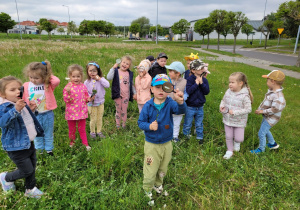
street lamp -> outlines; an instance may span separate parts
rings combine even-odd
[[[267,0],[266,0],[265,5],[264,13],[263,20],[263,24],[265,19],[265,14],[266,8]],[[262,36],[263,32],[261,32],[260,43],[258,44],[261,44]],[[263,31],[263,27],[262,25],[262,29]]]
[[[156,25],[156,45],[158,42],[158,35],[157,37],[158,31],[158,0],[157,1],[157,12]]]
[[[19,28],[21,38],[22,40],[22,33],[20,23],[19,16],[18,12],[17,1],[15,0],[17,13],[18,16]]]
[[[95,14],[89,13],[94,16],[94,21],[95,19]]]
[[[70,23],[70,15],[69,10],[69,6],[65,5],[61,5],[68,8],[68,12],[69,20],[68,27]],[[72,31],[71,33],[71,39],[72,37]]]

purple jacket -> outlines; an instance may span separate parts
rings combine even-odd
[[[97,91],[96,96],[94,102],[94,104],[103,104],[105,100],[105,88],[109,88],[110,86],[109,82],[103,77],[101,79],[97,81],[92,79],[88,80],[85,81],[84,84],[87,88],[89,96],[91,96],[93,92],[93,89],[96,89]],[[95,81],[95,83],[92,82]]]

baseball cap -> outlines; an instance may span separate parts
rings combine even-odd
[[[151,56],[147,56],[146,59],[150,61],[150,62],[155,60],[154,57],[155,56],[149,55]]]
[[[183,74],[185,72],[185,68],[183,64],[181,62],[177,61],[176,61],[174,62],[173,62],[169,65],[164,66],[168,69],[173,70],[174,70],[180,73],[181,74]]]
[[[263,78],[267,78],[272,79],[279,82],[283,81],[285,78],[285,76],[283,72],[279,70],[273,70],[273,71],[268,74],[269,75],[262,75]]]
[[[155,76],[152,81],[151,86],[163,85],[165,82],[169,82],[171,81],[169,77],[165,74],[159,74]]]
[[[137,67],[138,71],[144,71],[148,72],[150,68],[151,64],[149,60],[145,59],[144,61],[143,59]]]
[[[185,60],[190,60],[199,59],[198,53],[196,54],[191,53],[191,55],[187,56],[184,57]]]
[[[207,65],[202,61],[199,59],[194,59],[196,60],[192,60],[190,64],[190,69],[199,70],[200,70]]]
[[[168,58],[168,56],[164,53],[159,53],[158,57],[157,58],[157,59],[165,57],[167,60]]]

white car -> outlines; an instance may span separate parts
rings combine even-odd
[[[162,36],[158,36],[158,40],[170,40],[166,37]]]

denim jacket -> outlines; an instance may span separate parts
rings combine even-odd
[[[1,139],[3,148],[6,151],[16,151],[20,150],[29,149],[31,145],[28,135],[27,130],[22,117],[20,113],[15,109],[15,105],[11,103],[7,102],[0,105],[0,126],[2,131],[2,135]],[[25,108],[27,108],[30,114],[33,119],[37,133],[37,137],[41,137],[44,136],[44,131],[42,127],[28,106],[26,104]]]

